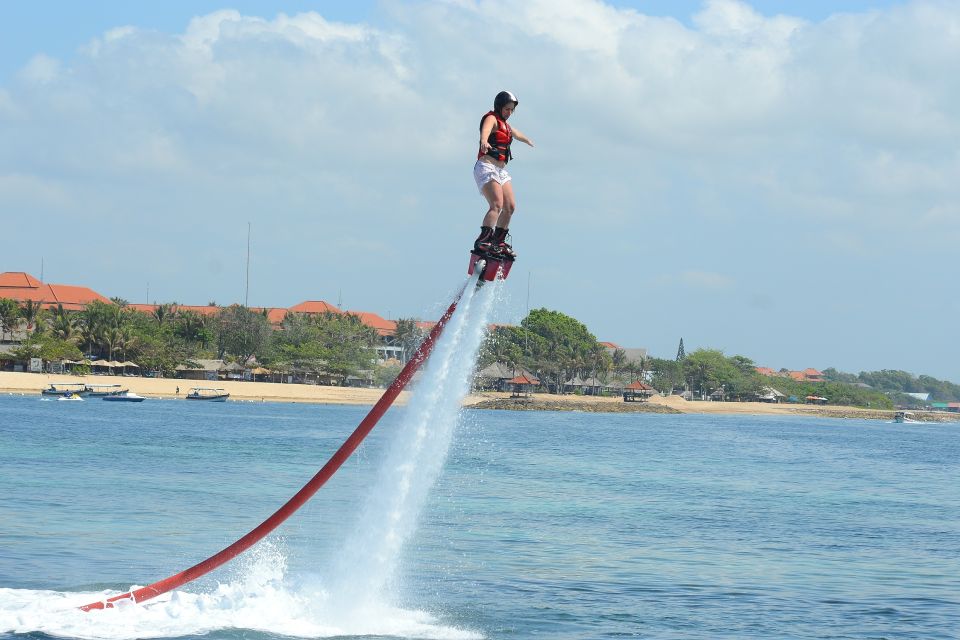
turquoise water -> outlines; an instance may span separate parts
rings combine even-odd
[[[453,431],[449,449],[434,455],[439,477],[415,511],[409,536],[399,548],[360,546],[391,566],[383,591],[355,606],[340,596],[354,578],[368,580],[372,564],[342,561],[371,509],[371,494],[394,490],[383,478],[395,436],[415,408],[392,410],[359,451],[309,504],[250,554],[170,596],[134,608],[84,614],[72,608],[102,596],[155,581],[207,557],[258,524],[312,476],[367,412],[365,407],[239,403],[213,404],[150,400],[139,404],[43,402],[37,397],[0,396],[0,638],[181,638],[265,639],[296,637],[543,638],[960,638],[960,426],[789,418],[468,411]]]

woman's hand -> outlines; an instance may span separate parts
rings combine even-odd
[[[533,141],[524,134],[515,128],[513,130],[513,137],[518,140],[526,144],[531,147],[535,147]]]
[[[484,154],[488,152],[492,147],[492,145],[486,140],[481,140],[480,143],[480,152]]]

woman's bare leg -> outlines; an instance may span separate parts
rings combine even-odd
[[[501,217],[504,206],[504,192],[499,183],[495,180],[491,180],[483,185],[482,192],[488,204],[488,209],[483,219],[482,226],[494,228],[493,227],[497,226],[498,220]]]
[[[516,207],[515,195],[512,186],[512,179],[499,186],[502,193],[502,207],[495,226],[505,229],[509,228],[511,219]]]

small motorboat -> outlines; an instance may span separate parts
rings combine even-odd
[[[140,396],[134,392],[126,391],[126,392],[102,396],[102,400],[114,402],[141,402],[145,400],[144,396]]]
[[[77,383],[57,382],[50,384],[48,388],[42,390],[41,393],[44,396],[58,396],[63,397],[71,395],[84,395],[88,393],[87,387],[85,383]]]
[[[913,418],[913,414],[907,411],[896,411],[894,418],[894,423],[915,424],[920,424],[922,421],[917,420]]]
[[[200,388],[191,388],[186,397],[187,400],[202,400],[216,402],[225,402],[230,394],[223,389],[217,388],[198,387]]]
[[[86,388],[89,396],[100,397],[115,395],[121,395],[129,390],[118,384],[112,384],[108,385],[98,384],[87,384]]]
[[[63,395],[58,398],[57,397],[57,401],[83,401],[83,398],[77,393],[71,393],[69,394]]]

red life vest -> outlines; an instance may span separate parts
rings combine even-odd
[[[491,133],[487,141],[492,147],[485,153],[479,151],[477,156],[478,160],[486,154],[499,161],[508,162],[512,157],[510,146],[513,139],[511,128],[501,116],[494,111],[490,111],[485,114],[481,120],[480,129],[482,130],[484,120],[491,115],[496,118],[497,127]]]

